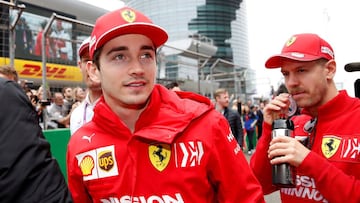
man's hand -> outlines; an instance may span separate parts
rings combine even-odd
[[[282,93],[274,98],[270,103],[266,105],[263,111],[264,117],[264,122],[269,123],[271,126],[274,120],[279,118],[283,115],[286,115],[286,112],[287,114],[290,103],[290,99],[289,101],[290,94],[284,93]]]
[[[297,140],[295,138],[284,136],[279,136],[277,137],[272,139],[268,152],[268,156],[270,160],[271,159],[270,163],[273,164],[288,163],[293,166],[297,167],[302,163],[305,158],[310,152],[311,151],[307,148]]]

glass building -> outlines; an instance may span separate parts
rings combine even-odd
[[[246,12],[246,5],[244,0],[228,0],[224,1],[216,0],[133,0],[123,2],[127,5],[134,8],[144,13],[151,18],[153,22],[161,26],[166,29],[169,35],[169,40],[162,49],[163,59],[160,63],[159,78],[164,78],[168,80],[173,80],[184,81],[185,89],[196,91],[209,96],[214,89],[218,87],[225,87],[232,93],[243,98],[255,93],[246,90],[256,91],[252,86],[254,75],[249,67],[248,42]],[[190,84],[192,80],[195,84]]]

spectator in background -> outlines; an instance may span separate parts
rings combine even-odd
[[[243,103],[241,99],[240,98],[239,96],[235,101],[237,104],[237,111],[239,114],[241,118],[242,116],[242,115],[243,109],[242,111],[243,107]]]
[[[53,102],[47,107],[48,119],[48,129],[55,128],[65,128],[69,127],[70,120],[70,116],[71,112],[69,113],[66,112],[66,108],[64,104],[64,98],[62,93],[60,92],[55,92],[53,96]]]
[[[27,88],[24,89],[26,94],[31,102],[31,103],[33,106],[36,111],[37,104],[38,102],[38,98],[37,95],[34,94],[32,90],[33,89]]]
[[[249,99],[246,103],[247,106],[249,107],[253,106],[253,103],[251,99]]]
[[[240,116],[237,111],[233,110],[229,107],[229,95],[227,90],[223,88],[221,88],[216,90],[214,94],[215,100],[215,109],[225,116],[224,117],[227,119],[231,128],[232,133],[236,139],[242,150],[243,144],[243,137],[244,139],[242,124]]]
[[[40,26],[39,31],[37,34],[34,49],[34,55],[41,56],[42,56],[42,37],[46,24],[47,26],[47,21],[44,21],[40,23]],[[45,42],[45,48],[46,46],[45,52],[46,56],[50,58],[54,58],[55,56],[54,49],[53,51],[51,47],[52,45],[52,39],[48,37],[46,37]],[[52,32],[51,28],[50,27],[48,33],[50,33]]]
[[[86,97],[86,93],[82,87],[75,87],[73,90],[73,96],[75,103],[76,103],[80,104],[85,98]]]
[[[18,82],[18,74],[16,70],[12,66],[8,65],[4,65],[0,66],[0,77],[15,81],[16,82]]]
[[[73,60],[72,56],[72,52],[71,37],[69,33],[65,30],[63,26],[63,22],[60,20],[56,20],[56,27],[53,31],[50,36],[52,38],[53,46],[53,51],[54,49],[56,55],[55,56],[56,58],[60,58],[66,60]]]
[[[176,82],[172,82],[166,85],[167,90],[168,89],[174,91],[181,91],[181,88],[180,88],[178,83]]]
[[[73,89],[72,87],[67,87],[69,86],[62,88],[62,92],[64,97],[64,105],[66,110],[65,110],[67,114],[70,113],[71,110],[73,105],[75,102],[74,98]]]
[[[24,17],[20,17],[20,18],[15,28],[15,45],[16,43],[15,51],[15,55],[18,57],[25,57],[30,55],[31,53],[32,55],[33,47],[33,43],[34,45],[32,32],[30,29]]]
[[[260,139],[262,133],[263,117],[263,110],[265,106],[265,102],[264,101],[260,101],[259,105],[256,110],[256,114],[257,118],[258,118],[256,123],[257,129],[257,139]]]
[[[232,102],[231,109],[237,112],[238,112],[238,101],[237,100],[233,100]]]
[[[277,96],[281,94],[282,93],[288,93],[288,91],[284,83],[281,83],[275,93],[275,96]]]
[[[102,95],[102,91],[100,82],[92,80],[89,76],[87,67],[86,66],[87,63],[92,63],[89,54],[89,47],[90,37],[87,37],[82,43],[79,48],[78,53],[80,59],[78,62],[78,66],[81,70],[83,79],[87,87],[87,93],[85,98],[78,107],[75,108],[71,115],[70,120],[70,130],[72,134],[79,128],[84,124],[88,122],[92,119],[94,113],[93,110],[94,107],[99,100],[100,96]]]
[[[250,155],[254,152],[255,148],[256,138],[256,127],[257,119],[258,119],[255,113],[255,106],[248,107],[250,106],[246,105],[245,106],[243,116],[245,131],[246,129],[246,134],[248,142],[248,155]]]
[[[37,116],[32,105],[20,86],[11,81],[0,78],[0,142],[0,198],[1,202],[32,202],[37,203],[54,202],[71,203],[72,201],[68,188],[57,161],[52,157],[49,143],[45,140],[38,122]]]
[[[44,129],[45,129],[44,124],[45,119],[47,116],[44,110],[48,104],[49,106],[50,104],[51,93],[49,89],[50,88],[46,88],[45,92],[44,89],[44,88],[42,85],[37,89],[36,94],[38,98],[38,101],[36,106],[36,110],[39,120],[40,126]],[[45,97],[44,95],[44,92],[46,93]],[[46,101],[45,99],[46,97]]]

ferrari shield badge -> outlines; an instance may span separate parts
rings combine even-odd
[[[163,144],[152,144],[154,145],[150,145],[148,149],[149,157],[150,160],[153,166],[159,171],[163,171],[167,166],[170,160],[171,151],[170,146],[171,145]]]
[[[322,138],[322,143],[321,147],[323,155],[327,158],[331,158],[337,151],[340,145],[341,141],[342,140],[338,137],[334,136],[326,136]]]
[[[293,35],[286,43],[287,48],[288,47],[294,43],[296,39],[295,35],[294,37]]]
[[[127,9],[121,12],[122,19],[123,18],[126,22],[131,23],[135,21],[136,17],[136,16],[135,12],[129,9]]]

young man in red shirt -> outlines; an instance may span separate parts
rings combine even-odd
[[[209,99],[189,92],[175,92],[155,83],[156,75],[156,49],[164,44],[168,38],[166,31],[153,23],[141,13],[127,6],[104,15],[97,20],[91,35],[90,54],[94,64],[88,63],[90,77],[102,83],[103,95],[95,107],[93,120],[81,127],[72,137],[68,146],[67,159],[69,187],[75,202],[123,202],[210,203],[214,202],[233,203],[264,202],[260,185],[254,176],[235,138],[231,133],[226,119],[216,111]]]

